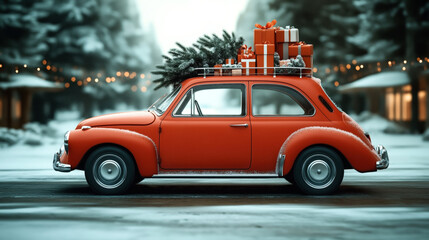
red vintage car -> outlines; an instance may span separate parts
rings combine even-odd
[[[362,130],[356,122],[334,104],[322,88],[320,80],[313,77],[285,76],[213,76],[192,78],[182,82],[180,86],[151,106],[148,110],[104,115],[84,120],[74,130],[66,132],[63,147],[54,156],[53,166],[56,171],[67,172],[77,169],[85,171],[86,180],[93,191],[99,194],[122,194],[144,178],[165,177],[272,177],[284,178],[296,186],[305,194],[330,194],[338,189],[343,179],[344,169],[354,169],[360,172],[369,172],[387,168],[389,161],[386,149],[382,146],[374,148],[369,135]]]

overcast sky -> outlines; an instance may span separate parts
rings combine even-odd
[[[188,47],[197,40],[201,35],[215,33],[220,35],[224,29],[230,32],[235,30],[236,23],[239,16],[245,9],[248,0],[218,0],[214,1],[206,0],[136,0],[139,8],[144,26],[148,29],[151,23],[155,29],[156,37],[164,54],[170,49],[175,47],[175,42],[179,42]]]

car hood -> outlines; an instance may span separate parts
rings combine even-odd
[[[133,112],[129,112],[109,114],[99,116],[87,119],[79,123],[76,129],[82,128],[82,126],[89,126],[93,127],[98,126],[103,126],[126,125],[148,125],[154,122],[155,118],[154,114],[148,111],[135,111]]]

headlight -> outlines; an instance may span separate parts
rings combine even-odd
[[[69,139],[70,131],[67,131],[64,136],[64,147],[66,152],[68,153],[68,143]]]

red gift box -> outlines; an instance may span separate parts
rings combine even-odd
[[[255,69],[250,69],[248,68],[252,68],[256,67],[256,59],[252,58],[254,59],[242,59],[242,71],[243,75],[246,75],[255,74]]]
[[[251,47],[247,48],[247,47],[246,45],[246,49],[242,49],[240,50],[240,54],[238,56],[238,62],[242,62],[242,59],[250,59],[255,58],[254,53],[251,49],[253,48]]]
[[[265,75],[274,73],[274,69],[268,69],[266,68],[274,67],[274,53],[275,51],[274,44],[256,44],[255,47],[256,59],[257,67],[265,68],[263,69],[258,69],[257,71],[258,73],[262,73]]]
[[[232,58],[228,58],[230,59],[226,59],[225,62],[225,63],[230,65],[234,64],[234,59]]]
[[[269,29],[254,29],[254,44],[262,44],[266,42],[273,44],[275,43],[275,29],[271,28]]]
[[[301,55],[305,63],[305,67],[308,68],[312,68],[313,64],[313,45],[311,44],[306,44],[302,42],[294,44],[290,45],[289,45],[288,49],[289,53],[289,58],[294,58],[298,55]]]
[[[274,21],[269,22],[264,26],[263,26],[259,24],[255,24],[255,27],[257,27],[257,29],[254,29],[254,43],[255,45],[258,44],[268,43],[275,44],[275,29],[273,28],[276,23],[276,20],[272,20]]]
[[[222,64],[217,64],[213,67],[216,68],[221,68],[219,69],[215,69],[214,71],[214,75],[217,76],[222,76]]]
[[[289,57],[289,46],[293,44],[294,43],[277,43],[276,46],[276,52],[278,53],[281,60],[288,59]]]
[[[299,42],[299,32],[297,28],[287,26],[286,29],[280,29],[276,30],[275,34],[276,36],[276,43],[282,43],[295,42]]]

